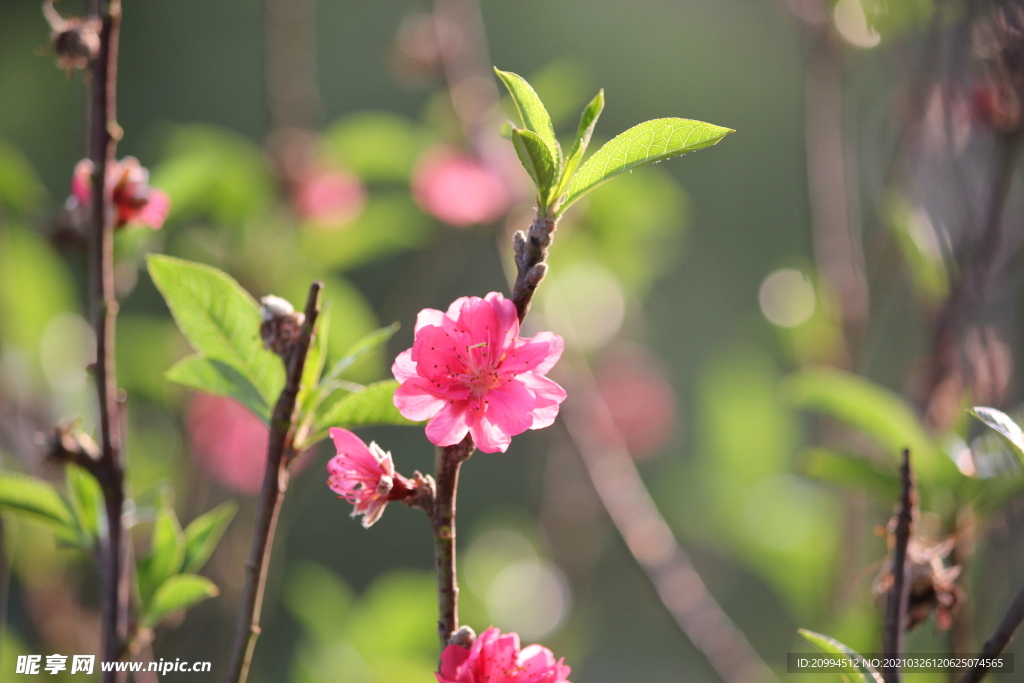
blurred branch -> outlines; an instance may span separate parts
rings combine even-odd
[[[1011,640],[1024,619],[1024,587],[1022,587],[1007,609],[993,633],[985,642],[978,663],[964,674],[959,683],[978,683],[983,680],[990,667],[982,664],[984,660],[1001,654]]]
[[[611,412],[598,393],[595,381],[588,367],[582,363],[573,368],[572,391],[575,406],[589,405],[595,408],[595,415],[589,420],[575,410],[562,410],[562,421],[585,465],[597,494],[634,558],[650,579],[663,603],[688,639],[702,652],[709,663],[726,683],[761,683],[778,680],[772,671],[710,593],[685,550],[677,542],[671,529],[658,510],[637,469],[622,436],[615,429]],[[589,424],[591,420],[598,420],[609,433],[598,442]]]
[[[907,553],[912,530],[913,516],[913,486],[908,449],[903,449],[900,470],[901,491],[894,532],[895,543],[892,557],[891,572],[892,581],[889,589],[883,635],[883,652],[887,661],[901,655],[909,593],[909,583],[907,575]],[[885,683],[900,683],[900,668],[896,666],[886,666],[881,670]]]
[[[107,185],[109,164],[114,163],[117,142],[121,134],[116,118],[117,57],[121,12],[120,0],[92,0],[89,17],[100,25],[98,52],[92,62],[89,101],[89,158],[93,165],[91,215],[89,235],[89,271],[92,285],[91,299],[97,348],[94,371],[99,407],[100,456],[92,472],[102,489],[107,520],[106,546],[101,553],[102,595],[103,658],[107,661],[120,660],[128,631],[131,579],[127,548],[129,539],[123,528],[122,521],[125,493],[115,362],[115,329],[118,306],[115,290],[113,242],[115,223]],[[119,679],[115,672],[104,672],[103,679],[108,682]]]
[[[323,106],[317,79],[316,40],[316,0],[266,0],[265,9],[266,54],[265,61],[265,73],[268,102],[273,128],[290,128],[307,129],[319,125],[323,116]]]
[[[313,339],[316,320],[320,312],[323,284],[315,280],[309,291],[302,330],[298,339],[285,354],[287,378],[273,412],[264,477],[257,508],[256,519],[250,555],[246,565],[246,573],[227,675],[224,680],[228,683],[244,683],[247,677],[256,641],[260,631],[260,617],[266,580],[273,544],[274,534],[289,478],[289,466],[294,459],[295,413],[296,403],[308,351]]]
[[[849,180],[847,174],[848,159],[843,118],[842,61],[839,40],[823,8],[825,19],[814,24],[805,23],[811,42],[810,53],[807,60],[805,87],[805,126],[808,187],[815,259],[818,271],[839,300],[842,318],[848,343],[855,342],[868,315],[869,297],[859,225],[855,222],[848,192]]]

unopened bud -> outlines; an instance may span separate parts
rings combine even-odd
[[[476,639],[477,635],[471,627],[463,625],[452,636],[449,640],[449,645],[457,645],[467,649],[471,648]]]
[[[98,53],[100,46],[97,21],[89,19],[73,18],[62,22],[51,32],[51,39],[55,49],[59,66],[67,71],[86,68]]]
[[[262,298],[260,312],[262,321],[260,331],[264,347],[286,358],[299,338],[305,319],[304,314],[295,311],[293,306],[287,300],[271,295]]]

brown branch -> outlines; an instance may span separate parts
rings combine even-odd
[[[680,546],[668,524],[660,513],[637,469],[623,437],[615,428],[610,410],[598,394],[593,376],[585,363],[573,368],[572,392],[577,398],[575,404],[593,406],[597,414],[585,416],[578,410],[562,410],[562,422],[583,462],[598,496],[632,555],[654,586],[663,604],[685,635],[702,653],[725,683],[760,683],[779,680],[710,593],[685,550]],[[594,436],[590,424],[596,418],[609,432],[599,441]]]
[[[909,582],[907,578],[907,553],[912,531],[914,499],[909,450],[903,449],[900,470],[901,493],[895,521],[894,536],[894,547],[891,564],[891,584],[889,588],[883,636],[883,652],[887,662],[900,656],[903,651],[902,645],[906,622],[906,616],[909,593]],[[899,683],[901,674],[899,666],[883,667],[882,672],[884,683]]]
[[[116,92],[117,56],[121,11],[119,0],[93,0],[89,16],[100,25],[99,49],[92,64],[89,103],[89,158],[93,165],[91,215],[89,235],[89,269],[91,281],[91,294],[97,349],[94,373],[99,405],[100,456],[92,472],[101,486],[107,520],[107,537],[100,551],[102,580],[102,633],[104,660],[118,661],[127,634],[130,591],[130,575],[126,550],[128,539],[122,524],[124,500],[124,465],[122,459],[115,362],[115,327],[118,305],[115,292],[113,242],[115,225],[107,184],[107,167],[114,162],[120,130],[116,122]],[[116,672],[105,672],[103,678],[106,683],[118,679]]]
[[[993,658],[1001,654],[1015,634],[1024,619],[1024,587],[1022,587],[1015,597],[990,637],[985,642],[978,663],[972,668],[968,670],[960,680],[960,683],[978,683],[983,680],[990,667],[982,664],[984,660]]]
[[[287,380],[273,411],[264,478],[258,503],[250,555],[246,565],[246,573],[227,675],[225,679],[226,683],[242,683],[246,680],[257,638],[260,632],[260,616],[266,579],[277,521],[289,478],[289,464],[294,460],[295,413],[296,403],[308,351],[313,338],[315,323],[320,311],[323,284],[317,280],[311,286],[305,310],[305,318],[300,336],[288,354],[286,363]]]
[[[437,448],[435,462],[436,495],[431,519],[435,540],[435,566],[437,579],[439,611],[438,630],[443,649],[447,644],[459,627],[458,610],[458,590],[456,570],[456,498],[459,474],[462,463],[471,456],[475,446],[468,434],[459,445]]]

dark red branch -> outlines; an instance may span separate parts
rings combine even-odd
[[[289,478],[289,465],[294,459],[295,414],[297,398],[305,364],[321,305],[322,282],[317,281],[312,284],[307,301],[302,332],[292,349],[286,365],[287,380],[273,411],[265,472],[259,499],[250,555],[246,565],[245,579],[227,675],[225,679],[226,683],[245,683],[257,639],[260,632],[260,616],[267,573],[269,567],[274,534]]]

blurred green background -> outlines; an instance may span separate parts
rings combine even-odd
[[[806,361],[835,362],[839,325],[814,272],[805,141],[805,92],[809,34],[788,3],[763,0],[523,0],[480,2],[491,62],[535,81],[563,133],[573,130],[581,106],[602,86],[608,102],[596,133],[603,140],[640,121],[665,116],[695,118],[738,130],[715,148],[633,173],[597,191],[561,224],[531,326],[567,336],[572,358],[589,363],[660,509],[718,601],[769,664],[784,671],[786,652],[810,650],[796,640],[798,626],[825,632],[862,651],[877,651],[878,614],[870,590],[887,548],[873,528],[887,521],[891,505],[817,483],[798,473],[797,456],[818,438],[801,413],[779,397],[779,380]],[[299,303],[311,278],[323,278],[332,312],[331,349],[335,356],[370,329],[398,320],[403,326],[386,351],[358,367],[357,380],[384,378],[393,356],[410,345],[416,311],[507,287],[508,230],[527,227],[531,203],[518,168],[483,164],[509,196],[494,216],[453,227],[421,186],[431,151],[474,157],[420,30],[430,3],[390,0],[313,2],[317,96],[302,133],[284,131],[268,106],[264,2],[125,1],[119,76],[120,155],[134,155],[152,171],[151,183],[172,195],[172,215],[159,233],[136,228],[119,234],[119,373],[129,397],[131,482],[136,495],[168,482],[183,523],[228,497],[243,506],[206,572],[223,591],[191,612],[180,627],[160,629],[153,656],[214,661],[214,678],[224,665],[254,510],[253,488],[263,457],[246,414],[168,384],[161,374],[189,350],[140,263],[143,252],[158,251],[217,265],[259,297],[273,292]],[[506,454],[477,454],[464,468],[459,500],[463,620],[480,631],[492,623],[547,645],[572,666],[575,682],[714,680],[714,671],[681,633],[604,513],[563,428],[519,436]],[[83,78],[56,69],[38,1],[8,0],[0,4],[0,455],[4,466],[58,479],[32,440],[60,418],[91,415],[80,234],[62,210],[74,164],[84,155]],[[294,479],[285,505],[251,682],[427,682],[436,656],[431,540],[426,519],[395,505],[371,531],[362,530],[324,484],[325,446]],[[6,681],[16,653],[89,652],[96,644],[96,576],[88,558],[55,547],[48,532],[9,520],[5,539],[13,567],[0,667]],[[849,138],[862,153],[864,194],[876,194],[894,132],[894,94],[920,44],[930,2],[872,50],[839,42]],[[910,274],[899,268],[894,302],[881,317],[866,375],[898,391],[913,360],[928,352],[925,321],[911,313]],[[430,470],[433,452],[417,428],[382,428],[362,433],[393,452],[400,471]],[[1001,551],[1012,530],[992,549],[991,600],[978,602],[979,623],[991,624],[1019,563]],[[929,622],[911,640],[918,651],[943,651],[946,636]],[[866,210],[865,233],[883,230]],[[304,150],[293,166],[283,148]],[[70,15],[77,3],[63,0],[56,7]]]

